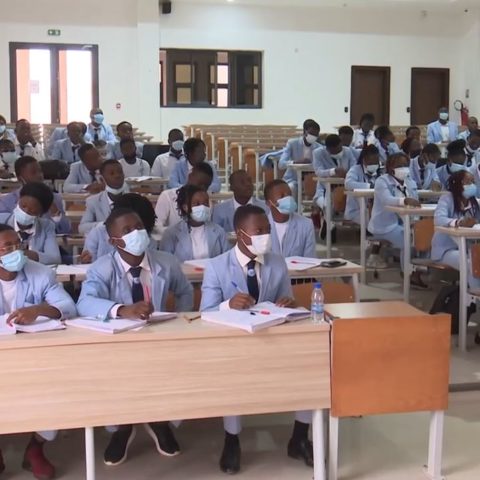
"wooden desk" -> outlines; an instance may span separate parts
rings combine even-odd
[[[467,309],[470,303],[476,299],[479,295],[473,296],[471,295],[468,288],[468,257],[467,240],[480,240],[480,230],[469,228],[435,227],[435,231],[444,234],[450,235],[457,244],[459,249],[459,291],[460,295],[459,308],[459,338],[458,342],[460,350],[467,351]]]
[[[161,177],[147,176],[149,177],[145,179],[141,179],[144,177],[129,177],[125,179],[125,181],[131,189],[140,188],[146,188],[150,191],[147,193],[153,193],[158,194],[168,185],[169,179]]]
[[[338,420],[343,417],[424,411],[431,411],[430,435],[427,472],[432,480],[441,480],[442,451],[444,412],[448,406],[448,391],[450,344],[450,316],[445,314],[437,315],[426,314],[403,302],[374,302],[370,303],[325,305],[325,312],[333,317],[331,341],[332,355],[332,404],[330,422],[329,480],[336,480],[338,457]]]
[[[0,434],[56,429],[86,428],[86,480],[95,480],[93,427],[107,425],[165,421],[178,418],[188,419],[305,410],[314,410],[313,430],[315,469],[315,480],[325,480],[324,441],[322,410],[330,408],[330,329],[328,325],[314,325],[309,321],[283,325],[265,330],[252,335],[240,330],[196,321],[188,324],[182,317],[172,321],[133,332],[110,335],[72,328],[62,331],[37,334],[0,337],[0,361],[3,367],[2,388],[10,394],[0,397]]]
[[[407,207],[403,206],[399,207],[395,206],[387,206],[386,209],[397,214],[402,218],[404,230],[404,249],[403,253],[404,261],[404,270],[403,285],[404,301],[408,303],[410,294],[410,276],[413,270],[411,263],[411,218],[416,216],[421,217],[433,217],[435,213],[436,204],[427,204],[420,207]]]
[[[214,193],[210,193],[209,195],[210,201],[213,205],[220,202],[231,199],[233,196],[233,192],[229,191],[219,191],[221,192]]]
[[[66,206],[66,210],[74,210],[68,207],[73,203],[85,203],[90,194],[86,193],[62,193],[62,198]],[[141,195],[148,199],[149,199],[154,206],[155,206],[159,196],[158,194],[145,193]]]

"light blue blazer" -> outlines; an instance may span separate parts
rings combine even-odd
[[[80,193],[84,191],[84,186],[92,184],[92,179],[89,171],[83,162],[79,161],[74,163],[70,165],[70,170],[69,174],[64,183],[63,190],[67,193]]]
[[[16,280],[16,293],[14,309],[46,303],[58,309],[62,315],[62,319],[71,318],[77,315],[75,304],[73,300],[60,283],[56,281],[56,276],[55,271],[51,268],[34,261],[28,260],[23,269],[17,275]],[[3,295],[0,294],[0,315],[11,313],[5,306],[3,302]]]
[[[79,316],[98,316],[107,317],[112,307],[118,304],[129,305],[133,304],[131,289],[127,275],[120,262],[119,253],[113,252],[99,258],[88,270],[77,305]],[[173,292],[175,299],[176,311],[190,311],[193,307],[193,291],[192,287],[181,270],[181,266],[177,259],[171,255],[163,252],[147,250],[146,254],[149,262],[152,274],[152,285],[151,300],[156,311],[165,311],[168,292]]]
[[[200,311],[218,310],[221,303],[235,296],[239,291],[248,293],[246,276],[236,257],[235,248],[211,260],[205,270],[202,286],[202,295]],[[270,301],[275,302],[283,297],[293,297],[290,280],[286,264],[282,256],[273,253],[269,253],[264,256],[264,264],[260,266],[260,289],[258,302]],[[232,281],[237,285],[238,289],[233,286]]]
[[[270,169],[274,167],[272,159],[274,159],[279,160],[284,152],[285,151],[285,147],[280,150],[268,152],[264,154],[259,157],[259,163],[262,168],[266,169]]]
[[[418,189],[430,190],[433,182],[441,183],[437,173],[437,170],[432,163],[432,166],[424,169],[424,178],[422,182],[420,169],[419,164],[419,157],[416,157],[410,160],[410,177],[417,185]]]
[[[99,193],[88,197],[86,201],[86,209],[79,224],[78,228],[79,234],[85,235],[100,222],[104,222],[110,214],[112,209],[107,192],[103,191]]]
[[[305,163],[304,150],[305,145],[303,136],[301,137],[293,138],[288,141],[280,158],[278,167],[281,169],[287,169],[283,178],[287,183],[296,182],[297,178],[296,172],[292,169],[288,168],[288,162],[301,163]],[[309,147],[312,153],[312,160],[314,157],[313,153],[316,149],[325,148],[320,143],[316,142]]]
[[[60,160],[64,161],[69,164],[80,161],[80,157],[78,155],[78,150],[80,147],[79,145],[74,154],[73,151],[73,145],[69,138],[65,138],[55,142],[52,152],[50,156],[51,159]]]
[[[59,248],[56,237],[54,224],[51,220],[44,218],[39,218],[36,220],[35,233],[29,238],[29,249],[37,253],[39,257],[39,262],[46,265],[59,264],[61,263],[61,257]],[[6,224],[12,227],[15,225],[14,219],[14,215],[9,213],[0,213],[0,223]]]
[[[451,172],[449,167],[448,164],[446,164],[436,169],[436,173],[439,181],[441,183],[442,187],[445,190],[447,188],[448,182],[449,179],[452,172]]]
[[[356,164],[356,160],[350,148],[346,147],[343,147],[343,156],[338,160],[333,159],[326,148],[319,148],[313,152],[313,165],[316,175],[320,177],[331,177],[330,170],[336,168],[343,168],[347,171]]]
[[[212,216],[212,221],[220,226],[227,232],[233,232],[234,230],[233,220],[235,212],[234,198],[218,203],[214,206]],[[252,205],[259,206],[266,212],[268,211],[268,207],[263,201],[256,198],[257,197],[252,197]]]
[[[380,142],[380,141],[376,140],[375,145],[378,148],[380,160],[383,165],[386,161],[388,156],[393,154],[398,153],[401,151],[398,145],[394,142],[389,143],[386,149],[384,148]]]
[[[345,190],[368,189],[374,188],[375,182],[378,177],[376,174],[372,175],[365,172],[361,164],[356,164],[347,173],[345,180]],[[344,214],[345,220],[353,221],[358,224],[360,223],[360,206],[358,200],[350,195],[347,195],[346,208]]]
[[[443,139],[441,132],[441,124],[438,120],[427,125],[427,143],[442,143]],[[456,139],[458,135],[458,125],[454,123],[449,121],[447,124],[449,128],[449,140],[450,142]]]
[[[316,244],[313,222],[308,218],[295,213],[291,215],[285,234],[282,241],[282,245],[280,245],[272,215],[269,212],[268,216],[271,226],[272,252],[281,255],[286,258],[291,256],[316,257],[316,252],[315,248]]]
[[[116,137],[113,132],[111,125],[103,123],[98,127],[98,132],[95,131],[95,128],[92,123],[89,123],[87,127],[87,132],[93,142],[95,139],[95,135],[97,132],[99,140],[103,140],[108,143],[114,143],[117,141]]]
[[[372,212],[368,227],[369,233],[381,235],[389,233],[395,229],[399,224],[399,218],[396,214],[385,209],[386,206],[401,206],[403,197],[396,196],[397,186],[398,184],[394,178],[388,174],[384,174],[379,177],[375,184],[374,200]],[[418,199],[418,193],[416,184],[412,180],[407,178],[404,183],[407,193],[407,197]]]
[[[52,155],[55,143],[60,140],[68,138],[67,129],[66,127],[56,127],[51,134],[48,140],[46,151],[47,158],[52,158]],[[83,138],[85,142],[91,142],[92,140],[89,134],[86,132]]]
[[[123,155],[120,148],[120,141],[116,140],[114,143],[110,143],[108,144],[109,150],[110,151],[109,158],[119,160],[123,158]],[[143,150],[144,144],[140,142],[135,141],[136,149],[136,154],[137,158],[143,158]]]
[[[169,180],[168,188],[179,188],[187,183],[188,173],[188,160],[185,158],[181,158],[176,164],[174,168],[171,173]],[[221,190],[221,185],[215,165],[211,162],[207,161],[213,169],[213,180],[211,185],[208,191],[212,193],[217,193]]]
[[[187,222],[183,220],[167,228],[163,234],[160,244],[159,249],[172,254],[181,262],[194,259],[193,252],[192,242]],[[208,221],[205,225],[205,231],[208,248],[208,258],[213,258],[229,250],[230,246],[225,232],[221,226]]]
[[[65,214],[62,196],[58,192],[53,192],[54,199],[54,203],[61,213],[61,218],[59,222],[55,222],[55,230],[57,234],[67,234],[71,232],[71,222]],[[3,195],[0,195],[0,213],[12,213],[18,203],[21,188],[18,189]],[[51,220],[51,216],[48,211],[43,217]]]
[[[467,129],[458,134],[457,139],[460,139],[465,141],[466,143],[471,135],[469,130]]]
[[[464,213],[454,211],[454,203],[452,194],[448,192],[439,199],[435,212],[434,221],[435,226],[449,227],[453,220],[459,220],[465,217]],[[432,241],[431,256],[432,260],[441,260],[446,252],[450,250],[458,250],[458,245],[457,244],[450,235],[441,233],[435,232]],[[480,221],[480,210],[477,208],[468,215]]]

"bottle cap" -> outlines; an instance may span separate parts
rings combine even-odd
[[[314,288],[321,288],[322,286],[321,282],[317,282],[314,284]]]

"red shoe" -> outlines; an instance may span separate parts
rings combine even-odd
[[[0,474],[5,470],[5,466],[1,450],[0,451]]]
[[[31,471],[36,479],[41,480],[49,480],[55,477],[55,469],[45,456],[43,452],[43,443],[39,442],[33,435],[30,441],[26,448],[22,465],[24,469]]]

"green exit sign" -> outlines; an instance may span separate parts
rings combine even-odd
[[[49,29],[48,32],[48,36],[60,36],[61,34],[61,30],[59,29]]]

